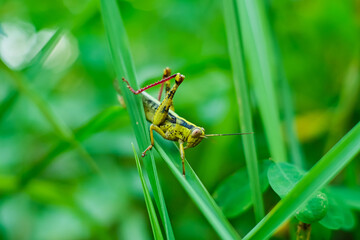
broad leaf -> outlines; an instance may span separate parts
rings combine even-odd
[[[227,178],[218,186],[213,195],[215,200],[223,211],[226,216],[230,218],[235,217],[239,215],[251,207],[253,204],[251,197],[251,188],[249,182],[248,170],[244,167],[237,171],[232,175]],[[271,163],[270,161],[266,160],[260,163],[260,182],[262,193],[268,188],[267,170]]]
[[[268,172],[268,176],[270,185],[275,192],[282,198],[292,189],[305,173],[305,172],[297,168],[293,165],[288,163],[276,164],[274,163],[269,167]]]
[[[269,167],[268,174],[269,182],[274,191],[282,198],[286,196],[303,176],[306,173],[293,165],[288,163],[275,163]],[[327,195],[319,191],[318,191],[296,212],[296,217],[301,221],[307,223],[311,223],[316,222],[324,218],[327,212],[328,202]]]
[[[340,201],[336,200],[337,199],[330,194],[329,195],[329,201],[328,212],[327,214],[319,223],[323,225],[324,227],[335,230],[336,229],[343,229],[348,230],[354,227],[355,223],[355,220],[353,215],[349,208],[348,209],[347,205]]]
[[[360,211],[360,188],[359,186],[352,188],[348,188],[341,186],[330,186],[326,189],[331,192],[331,194],[335,196],[347,205],[349,208],[354,209]]]

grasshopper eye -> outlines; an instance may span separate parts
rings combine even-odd
[[[200,136],[202,133],[202,131],[198,128],[196,128],[192,131],[191,136],[195,138]]]

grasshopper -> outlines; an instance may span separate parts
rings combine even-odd
[[[142,101],[147,121],[151,122],[150,129],[150,138],[151,142],[150,146],[146,148],[142,154],[143,158],[146,154],[146,152],[152,149],[154,145],[153,131],[155,131],[161,135],[165,139],[179,142],[179,147],[180,155],[182,162],[183,175],[185,176],[185,167],[184,163],[185,155],[185,150],[196,146],[205,138],[212,136],[237,135],[250,134],[252,133],[217,134],[205,134],[205,129],[194,124],[181,117],[174,112],[173,98],[178,88],[185,78],[185,76],[179,73],[171,75],[171,71],[169,68],[165,68],[162,80],[135,91],[130,85],[126,79],[122,78],[131,92],[135,94],[142,94]],[[161,88],[158,97],[158,101],[145,92],[144,91],[161,83]],[[165,98],[160,102],[164,84],[166,84],[165,90],[166,94]],[[175,79],[175,84],[170,88],[170,79]]]

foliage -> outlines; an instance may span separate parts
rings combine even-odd
[[[300,206],[308,201],[313,193],[322,189],[329,201],[327,215],[317,224],[313,224],[312,233],[314,239],[327,236],[332,239],[360,238],[356,225],[359,221],[360,168],[358,158],[360,140],[359,67],[359,21],[355,1],[266,1],[254,0],[194,1],[94,1],[52,1],[6,0],[1,2],[0,23],[0,239],[150,239],[154,236],[162,236],[167,239],[264,239],[274,234],[277,239],[286,239],[295,232],[291,225],[281,225],[294,215]],[[186,150],[186,178],[182,177],[180,156],[175,145],[156,136],[156,148],[149,157],[135,162],[131,142],[137,143],[135,148],[138,155],[149,143],[148,123],[144,119],[140,98],[133,96],[119,80],[126,109],[119,105],[113,81],[126,77],[134,88],[159,80],[166,66],[187,76],[174,99],[175,110],[181,116],[205,128],[207,133],[255,132],[250,135],[205,139],[197,148]],[[308,173],[282,195],[282,200],[266,186],[266,163],[257,159],[269,159],[279,165],[292,164]],[[158,89],[149,89],[149,93],[155,97]],[[143,164],[143,176],[136,171]],[[225,199],[230,199],[237,199],[226,206]]]

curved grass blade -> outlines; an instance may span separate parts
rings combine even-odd
[[[109,43],[110,50],[112,57],[116,75],[118,79],[125,77],[133,88],[138,88],[134,66],[125,29],[116,0],[101,0],[101,11],[104,24]],[[125,101],[131,121],[132,126],[134,130],[139,149],[146,149],[150,144],[149,131],[146,124],[145,116],[140,96],[136,96],[127,89],[126,85],[121,82],[119,86]],[[165,231],[167,239],[174,239],[173,231],[171,225],[157,172],[153,154],[150,152],[144,159],[144,163],[150,183]]]
[[[63,30],[59,29],[53,35],[50,39],[29,63],[27,68],[24,70],[30,78],[34,77],[36,73],[40,72],[43,64],[46,59],[50,54],[60,39]],[[13,104],[15,104],[19,96],[18,91],[9,94],[7,98],[3,101],[0,107],[0,120],[1,120],[6,111],[11,108]]]
[[[141,182],[143,189],[145,201],[150,220],[151,225],[153,234],[154,235],[154,239],[164,239],[162,235],[162,234],[158,220],[156,214],[155,209],[153,205],[149,191],[147,187],[145,179],[143,175],[140,162],[134,146],[132,143],[132,145],[133,149],[137,167],[140,176]]]
[[[241,132],[253,132],[252,115],[248,92],[247,79],[245,68],[246,70],[243,48],[239,18],[237,15],[237,5],[236,1],[230,0],[224,0],[224,14],[227,32],[228,43],[232,66],[234,83],[236,92],[239,111],[239,116]],[[259,221],[264,217],[264,208],[259,177],[259,170],[254,135],[251,134],[242,136],[245,156],[250,185],[252,201],[254,205],[254,211],[256,220]]]
[[[164,139],[160,138],[159,136],[155,136],[155,146],[157,150],[161,156],[167,164],[171,171],[179,182],[201,211],[217,233],[221,239],[241,239],[238,234],[228,221],[222,212],[195,173],[186,160],[185,159],[186,178],[183,176],[182,171],[181,160],[179,156],[179,151],[175,145],[176,144],[167,144]]]
[[[323,187],[333,179],[340,171],[344,169],[347,165],[360,151],[360,122],[351,130],[327,153],[322,157],[319,161],[296,185],[283,200],[282,200],[271,210],[269,214],[262,219],[245,237],[245,239],[266,239],[283,223],[294,214],[297,209],[306,201],[310,198],[313,193]]]
[[[55,31],[55,32],[42,48],[30,62],[27,68],[23,70],[26,74],[29,79],[31,79],[35,77],[42,69],[43,65],[46,60],[58,43],[61,38],[63,34],[63,30],[64,29],[60,28]]]
[[[95,172],[100,173],[99,169],[94,160],[88,153],[76,140],[73,133],[63,121],[55,115],[51,108],[45,100],[39,95],[29,87],[23,76],[18,73],[13,71],[6,66],[1,60],[0,63],[0,67],[2,67],[14,82],[20,93],[21,93],[28,97],[36,106],[43,116],[48,122],[52,127],[57,134],[63,139],[67,141],[75,147],[83,158],[87,163]]]
[[[255,0],[237,0],[237,15],[241,24],[241,31],[244,42],[245,55],[249,61],[249,66],[254,86],[255,93],[266,134],[271,155],[274,161],[282,162],[286,161],[286,151],[280,121],[279,112],[274,85],[273,73],[271,70],[271,64],[272,60],[270,56],[271,53],[268,47],[269,46],[267,30],[262,21],[261,10],[261,6],[262,2]]]
[[[125,111],[124,109],[118,106],[113,106],[104,110],[91,119],[86,123],[78,129],[74,130],[74,134],[77,141],[81,142],[93,135],[104,130],[118,122],[120,118],[124,115]],[[75,147],[66,141],[62,141],[57,144],[46,154],[35,163],[29,168],[23,171],[20,177],[20,185],[23,186],[27,184],[40,173],[56,159],[60,155]]]
[[[7,112],[11,109],[16,102],[17,99],[19,95],[19,92],[15,90],[13,90],[1,101],[0,108],[0,124],[1,122],[1,121],[5,116]]]

